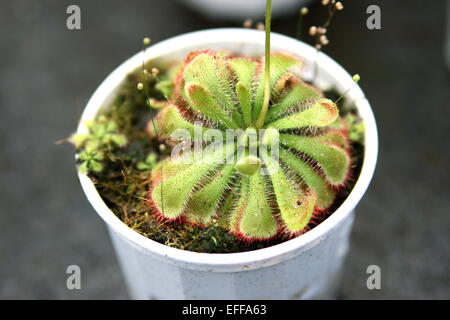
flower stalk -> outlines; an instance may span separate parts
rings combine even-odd
[[[260,113],[255,125],[256,129],[260,129],[264,124],[268,109],[270,100],[270,40],[271,20],[272,0],[267,0],[266,3],[265,29],[265,59],[264,82],[264,96],[263,105]]]

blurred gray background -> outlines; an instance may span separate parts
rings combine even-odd
[[[91,94],[110,71],[141,48],[141,38],[148,34],[155,42],[186,32],[213,27],[237,26],[236,23],[206,18],[174,1],[112,1],[1,0],[0,6],[0,299],[127,299],[126,289],[104,224],[91,207],[81,190],[74,167],[73,148],[69,145],[56,145],[55,141],[65,138],[74,131],[83,108]],[[324,50],[351,72],[362,75],[361,85],[373,106],[380,134],[380,156],[374,180],[359,206],[351,241],[351,247],[338,297],[344,299],[450,298],[450,180],[449,159],[450,76],[443,59],[446,1],[413,0],[345,1],[346,9],[337,15],[330,29],[331,44]],[[379,4],[382,12],[382,30],[372,32],[366,28],[366,7],[371,4]],[[82,31],[69,31],[66,27],[66,7],[71,4],[80,5],[82,13]],[[73,263],[82,268],[82,290],[69,291],[66,287],[66,267]],[[366,288],[366,267],[372,264],[380,265],[382,273],[382,289],[371,291]],[[294,36],[296,28],[296,10],[291,15],[273,20],[273,30]],[[320,6],[312,5],[307,24],[320,21]]]

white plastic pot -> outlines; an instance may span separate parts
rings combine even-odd
[[[225,254],[196,253],[172,248],[151,240],[130,229],[114,215],[101,198],[91,180],[84,174],[79,174],[81,185],[89,201],[107,225],[127,283],[131,297],[137,299],[289,299],[329,297],[330,290],[338,281],[341,268],[348,249],[350,233],[354,216],[354,209],[367,189],[374,172],[377,156],[378,144],[376,124],[370,105],[359,86],[354,86],[346,96],[355,103],[366,127],[364,160],[361,173],[350,195],[332,215],[312,230],[296,238],[274,246],[249,252]],[[264,54],[264,32],[247,29],[214,29],[182,35],[159,43],[147,49],[145,58],[152,60],[167,60],[182,59],[191,51],[204,48],[219,49],[229,49],[244,55]],[[272,34],[272,51],[287,51],[300,57],[310,67],[317,58],[317,85],[322,89],[335,87],[338,92],[343,92],[354,85],[352,78],[342,67],[323,53],[317,54],[314,48],[297,40],[278,34]],[[87,132],[83,121],[93,119],[101,108],[113,98],[129,72],[141,66],[144,58],[141,52],[126,61],[111,73],[96,90],[83,112],[78,132]],[[311,69],[306,68],[304,77],[310,77]]]
[[[195,10],[210,18],[218,18],[239,21],[243,21],[248,18],[257,19],[264,17],[266,4],[266,0],[177,0],[180,2],[187,4]],[[300,7],[311,0],[274,0],[272,4],[272,16],[275,17],[281,15],[290,13],[297,14]]]

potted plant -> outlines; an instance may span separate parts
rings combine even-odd
[[[185,34],[156,44],[130,58],[111,73],[96,90],[84,110],[77,132],[71,140],[76,146],[80,181],[87,198],[107,225],[132,298],[146,299],[290,299],[326,297],[337,282],[348,245],[355,207],[367,189],[374,171],[378,149],[376,125],[369,103],[353,77],[329,57],[303,42],[270,32],[270,0],[267,0],[266,32],[246,29],[215,29]]]

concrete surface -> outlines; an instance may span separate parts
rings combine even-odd
[[[225,22],[204,19],[173,1],[55,1],[47,0],[33,1],[18,0],[0,2],[0,299],[118,299],[128,297],[105,227],[84,197],[76,177],[72,148],[68,145],[54,145],[55,141],[66,137],[74,130],[84,105],[96,87],[111,70],[139,49],[142,37],[146,35],[157,41],[185,32],[207,28],[233,25]],[[330,30],[331,45],[325,50],[351,72],[362,74],[361,84],[373,106],[379,127],[381,143],[379,163],[373,183],[359,207],[352,237],[352,246],[339,294],[342,299],[450,298],[450,215],[449,124],[450,78],[443,59],[445,1],[346,1],[346,10],[336,18]],[[377,3],[382,9],[382,31],[370,31],[365,28],[366,6]],[[70,31],[65,28],[66,9],[69,4],[78,4],[82,11],[82,31]],[[82,268],[82,290],[69,291],[66,287],[66,267],[73,263]],[[380,265],[382,274],[382,289],[371,291],[366,288],[366,267],[372,264]],[[288,17],[273,21],[274,30],[291,35],[295,33],[296,18]],[[308,21],[316,16],[317,5]]]

